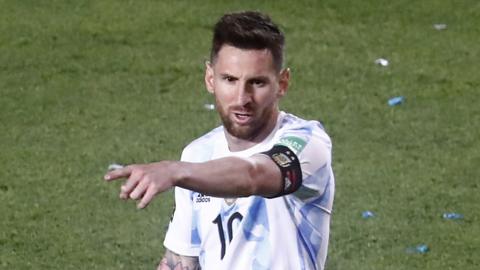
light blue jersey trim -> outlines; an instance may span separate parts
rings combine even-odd
[[[194,210],[192,210],[192,222],[191,241],[191,245],[194,246],[199,247],[201,243],[201,241],[198,223],[199,218],[198,217],[198,212]]]
[[[313,195],[313,192],[302,194],[303,189],[298,191],[300,191],[299,198],[303,200],[307,203],[313,203],[308,199],[312,199],[316,201],[320,198],[320,199],[325,197],[325,194],[328,190],[329,184],[331,181],[331,176],[328,164],[326,164],[314,172],[314,173],[303,180],[303,184],[306,185],[309,190],[316,190],[316,195],[309,198],[305,196],[309,195],[307,194]],[[328,213],[330,214],[331,210],[328,204],[329,198],[326,198],[326,200],[322,200],[323,203],[318,205],[322,208]],[[309,189],[308,186],[311,183],[316,183],[312,187],[312,189]],[[320,197],[317,196],[320,195]]]
[[[214,149],[215,141],[212,137],[219,135],[219,133],[223,133],[223,127],[219,126],[208,133],[190,143],[184,150],[184,152],[194,152],[196,155],[187,155],[191,157],[195,157],[196,159],[184,160],[182,156],[182,161],[193,162],[202,162],[207,161],[212,159]],[[192,209],[192,214],[190,238],[190,245],[196,247],[200,247],[202,241],[200,236],[201,234],[199,223],[200,219],[198,210]],[[192,205],[196,197],[199,193],[190,191],[190,198]],[[201,256],[203,252],[199,255]]]
[[[307,203],[301,207],[300,211],[302,218],[300,223],[297,228],[299,243],[305,247],[309,259],[312,263],[312,265],[318,265],[317,260],[317,255],[320,251],[322,247],[322,236],[321,232],[317,231],[316,228],[321,225],[324,220],[325,215],[331,215],[327,212],[325,210],[324,204],[330,200],[330,186],[331,182],[329,180],[326,187],[325,191],[321,196]]]
[[[247,241],[253,241],[258,243],[255,246],[255,255],[252,261],[251,269],[256,270],[266,270],[271,263],[270,249],[269,230],[270,230],[269,225],[268,215],[266,207],[265,199],[261,197],[255,196],[252,203],[251,207],[250,207],[243,226],[243,232]],[[259,231],[263,233],[259,235],[254,234]]]

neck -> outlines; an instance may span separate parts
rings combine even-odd
[[[268,122],[265,125],[258,133],[251,137],[246,139],[236,137],[232,135],[225,130],[225,134],[229,149],[229,150],[233,152],[242,151],[252,147],[261,142],[272,132],[276,125],[279,113],[279,111],[275,110]]]

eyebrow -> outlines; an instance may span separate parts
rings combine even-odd
[[[226,73],[221,73],[220,75],[222,78],[229,77],[235,78],[238,79],[236,76]]]
[[[270,80],[271,79],[267,76],[261,76],[263,75],[259,76],[258,76],[250,78],[246,81],[250,82],[253,81],[258,81],[269,82]]]
[[[255,76],[247,79],[247,81],[255,80],[270,81],[270,78],[268,76],[260,75],[259,76]],[[237,79],[239,78],[231,74],[227,73],[221,73],[220,75],[222,78],[229,77]]]

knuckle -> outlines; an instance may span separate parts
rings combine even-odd
[[[142,180],[145,184],[150,185],[152,181],[151,176],[147,175],[144,175],[142,179]]]

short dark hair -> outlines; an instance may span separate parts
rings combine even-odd
[[[217,55],[224,44],[243,49],[267,49],[272,53],[274,66],[279,72],[283,64],[283,52],[285,41],[284,34],[275,23],[271,20],[269,16],[255,11],[241,11],[243,12],[228,13],[222,16],[216,24],[214,29],[210,59],[212,63],[215,62]]]

